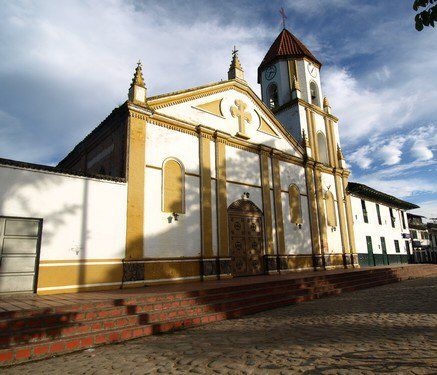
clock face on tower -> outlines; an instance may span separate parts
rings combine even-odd
[[[317,68],[314,64],[310,63],[308,63],[307,68],[308,71],[311,76],[315,78],[317,77]]]
[[[277,70],[276,66],[274,65],[272,65],[267,68],[265,72],[265,78],[268,80],[270,80],[274,78],[276,74]]]

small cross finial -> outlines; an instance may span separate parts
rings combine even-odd
[[[238,51],[236,48],[235,44],[232,51],[232,56],[233,56],[237,55]]]
[[[283,7],[282,6],[279,12],[282,18],[282,25],[285,30],[286,24],[285,19],[286,21],[287,17],[285,13],[285,11]]]

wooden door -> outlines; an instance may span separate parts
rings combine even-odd
[[[367,247],[368,255],[368,262],[369,266],[375,266],[375,262],[373,252],[373,247],[372,243],[371,236],[366,236]]]
[[[381,246],[383,258],[383,263],[384,265],[388,265],[389,264],[389,260],[388,258],[386,246],[385,237],[381,237]]]
[[[240,276],[257,275],[263,273],[263,247],[262,224],[262,217],[258,215],[239,213],[235,213],[229,212],[229,219],[230,252],[232,272],[234,276]]]

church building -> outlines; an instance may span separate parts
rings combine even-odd
[[[237,51],[233,52],[227,80],[161,95],[149,97],[140,62],[136,68],[126,102],[117,108],[54,168],[0,159],[0,238],[3,242],[3,255],[13,271],[0,273],[0,292],[32,290],[41,294],[140,286],[177,281],[219,279],[252,275],[359,267],[354,231],[351,198],[346,189],[350,172],[346,167],[339,140],[339,122],[322,91],[320,72],[322,64],[301,41],[284,28],[273,43],[258,68],[258,81],[261,86],[261,99],[247,84]]]

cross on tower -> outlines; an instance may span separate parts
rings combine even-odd
[[[285,21],[287,18],[286,13],[285,15],[285,10],[283,8],[282,6],[279,12],[282,18],[282,23],[284,30],[286,26],[285,25]]]
[[[235,44],[232,51],[232,56],[235,57],[233,56],[237,55],[238,51],[236,48]]]
[[[246,135],[245,128],[245,124],[246,120],[249,124],[251,122],[252,118],[251,114],[248,112],[244,112],[247,107],[247,105],[242,101],[238,99],[234,101],[236,106],[232,106],[230,110],[233,117],[238,117],[239,131],[237,135],[244,138],[250,138]]]

